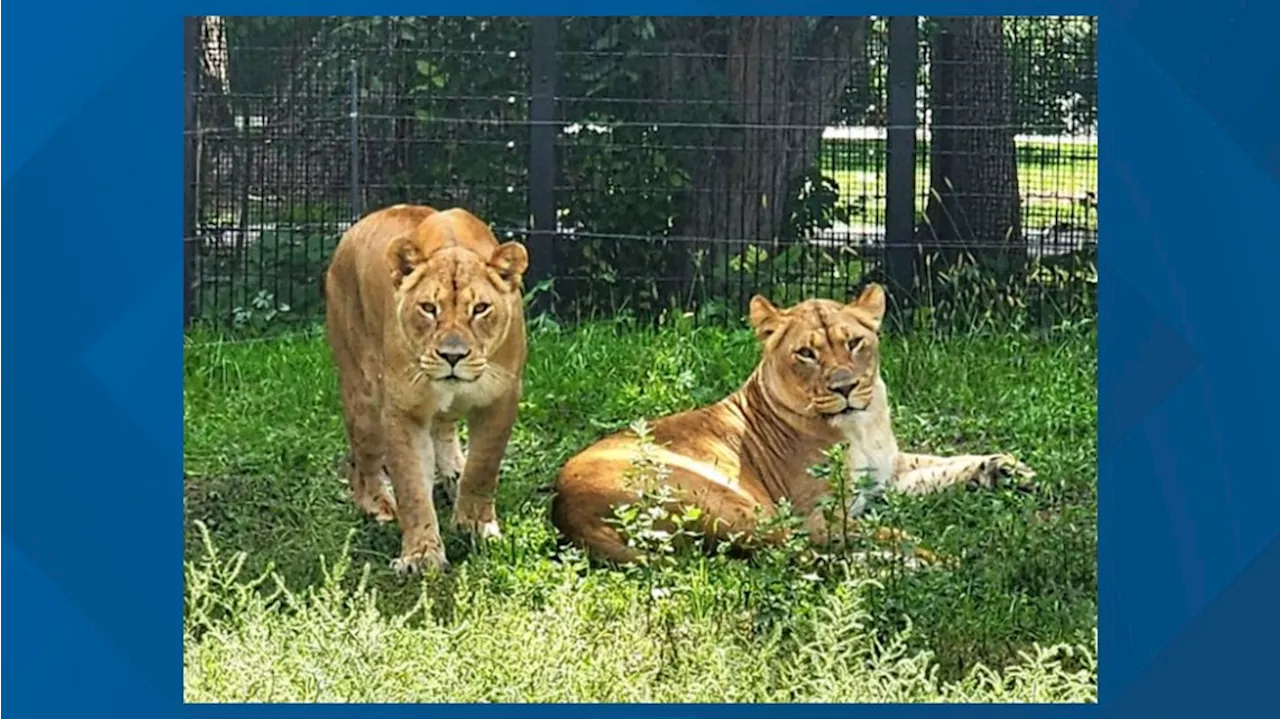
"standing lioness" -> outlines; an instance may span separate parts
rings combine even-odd
[[[461,208],[438,212],[426,206],[397,205],[372,213],[351,227],[339,241],[325,279],[327,333],[338,371],[345,423],[352,452],[349,481],[355,502],[382,522],[397,517],[402,534],[402,552],[390,565],[399,573],[447,567],[432,495],[434,476],[438,472],[454,502],[453,523],[482,537],[499,535],[494,502],[499,464],[510,437],[519,401],[527,349],[520,282],[529,262],[526,249],[516,241],[499,245],[487,224]],[[456,430],[459,418],[467,419],[470,435],[465,462]],[[387,473],[394,496],[387,492]]]
[[[740,389],[716,404],[659,419],[651,425],[650,447],[629,430],[605,438],[570,459],[557,475],[552,520],[565,536],[602,558],[627,563],[637,554],[610,520],[616,506],[636,502],[639,486],[633,486],[631,471],[643,453],[649,461],[668,470],[662,481],[675,490],[678,502],[701,508],[707,538],[721,540],[754,532],[758,517],[774,515],[784,498],[801,514],[812,539],[822,543],[832,538],[819,502],[830,488],[806,470],[831,446],[846,442],[850,475],[865,475],[909,493],[929,492],[967,481],[991,486],[1001,475],[1031,476],[1031,470],[1005,454],[940,457],[901,453],[892,430],[886,387],[881,377],[878,334],[885,309],[885,297],[881,286],[870,284],[852,304],[815,299],[781,310],[759,295],[750,302],[750,320],[762,345],[762,359]],[[877,533],[879,537],[900,536],[890,531]]]

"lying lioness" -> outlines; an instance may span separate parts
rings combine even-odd
[[[391,566],[399,573],[447,566],[432,495],[432,483],[439,478],[454,501],[453,524],[485,538],[499,534],[494,503],[499,465],[511,435],[520,397],[526,348],[521,281],[528,264],[527,250],[517,242],[498,243],[488,225],[461,208],[438,212],[426,206],[396,205],[365,216],[342,236],[327,272],[325,286],[328,337],[340,380],[344,420],[352,452],[349,481],[355,503],[382,522],[397,518],[402,532],[402,550]],[[469,422],[470,440],[465,460],[456,431],[461,417]]]
[[[850,305],[814,298],[782,311],[760,295],[751,299],[749,320],[762,344],[762,359],[741,388],[716,404],[656,420],[645,443],[631,430],[604,438],[570,459],[557,475],[552,520],[564,535],[599,558],[626,563],[637,556],[612,520],[615,508],[638,500],[633,469],[639,456],[665,468],[660,480],[672,488],[681,504],[701,508],[702,530],[712,542],[751,535],[759,518],[773,515],[784,498],[804,517],[804,530],[819,544],[834,538],[819,502],[831,489],[807,471],[834,444],[848,442],[847,461],[851,475],[863,475],[909,492],[925,492],[968,481],[990,486],[1005,473],[1031,477],[1031,471],[1008,455],[938,457],[900,453],[891,427],[886,387],[880,375],[878,333],[885,310],[884,289],[872,283]]]

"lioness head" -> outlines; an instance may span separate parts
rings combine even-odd
[[[763,344],[760,371],[767,391],[786,408],[800,415],[825,420],[836,427],[870,406],[879,372],[878,332],[885,312],[885,296],[882,286],[871,284],[853,302],[846,304],[824,299],[810,299],[787,309],[779,309],[762,296],[754,296],[750,303],[750,322]]]
[[[473,246],[489,247],[496,242],[488,225],[464,211],[456,210],[430,215],[412,234],[394,240],[386,250],[395,289],[395,306],[400,330],[425,377],[436,382],[474,382],[487,371],[491,354],[506,338],[513,319],[522,311],[521,278],[528,265],[528,252],[519,242],[508,242],[479,254]],[[468,242],[467,233],[483,242]]]

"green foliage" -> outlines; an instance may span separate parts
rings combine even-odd
[[[1014,122],[1023,132],[1041,134],[1096,132],[1097,114],[1097,18],[1060,16],[1039,18],[1025,17],[1005,18],[1005,42],[1013,85],[1014,107]]]
[[[803,173],[793,181],[793,193],[796,199],[791,206],[790,226],[786,237],[810,237],[817,230],[830,229],[838,223],[849,224],[854,218],[865,214],[865,197],[857,205],[842,201],[841,188],[837,181],[815,168]]]
[[[983,333],[1001,330],[1018,332],[1033,331],[1045,332],[1066,327],[1091,327],[1097,322],[1097,259],[1096,245],[1063,256],[1032,259],[1024,263],[1021,272],[1010,274],[1001,268],[985,266],[966,253],[954,263],[935,271],[930,267],[935,255],[923,257],[925,275],[935,277],[934,283],[918,282],[919,306],[908,310],[893,321],[922,332],[936,334],[940,331],[959,334]]]
[[[738,140],[732,129],[739,121],[724,56],[731,44],[732,18],[572,17],[559,26],[558,120],[579,125],[577,132],[558,134],[558,220],[568,231],[556,246],[559,306],[567,315],[591,317],[621,311],[654,317],[671,308],[713,304],[741,310],[741,296],[761,282],[834,292],[849,285],[848,274],[869,264],[853,249],[788,258],[776,276],[779,248],[751,242],[720,255],[687,240],[693,202],[709,188],[697,186],[708,167],[721,167]],[[343,177],[352,62],[358,75],[364,208],[408,201],[465,206],[515,235],[528,224],[529,29],[526,19],[463,17],[232,18],[226,18],[233,96],[280,97],[276,104],[248,103],[240,111],[280,115],[271,122],[300,129],[285,139],[274,126],[269,135],[280,156],[316,155],[291,161],[330,205],[344,202],[347,183],[323,178]],[[1012,18],[1005,23],[1019,126],[1044,132],[1080,131],[1096,119],[1096,25],[1088,18]],[[877,185],[883,145],[863,144],[847,164],[827,163],[839,144],[827,144],[815,166],[790,179],[783,238],[804,237],[858,217],[883,217],[883,190]],[[865,66],[831,116],[850,124],[884,125],[887,19],[871,19],[867,48],[849,47],[865,56]],[[319,308],[299,287],[308,265],[284,278],[280,270],[242,272],[212,307],[222,317],[263,290],[309,317]],[[297,198],[273,196],[287,188],[266,187],[265,198],[235,212],[270,223],[295,214]],[[1020,174],[1024,186],[1044,184],[1026,173],[1039,171],[1057,191],[1062,179],[1020,148]],[[223,154],[238,152],[239,143],[267,143],[265,131],[250,129],[218,146]],[[1034,198],[1025,213],[1036,222],[1058,222],[1057,210]],[[818,22],[802,23],[794,46],[802,49]],[[927,48],[932,20],[921,19],[920,43]],[[922,96],[927,96],[927,66],[920,64]]]
[[[879,642],[867,630],[872,619],[860,598],[866,582],[849,578],[819,600],[813,611],[790,620],[790,635],[775,631],[759,637],[737,625],[734,611],[696,612],[687,598],[659,625],[644,608],[651,602],[614,577],[591,573],[579,559],[549,566],[542,574],[517,577],[500,594],[486,577],[464,570],[448,580],[447,595],[424,590],[410,609],[390,614],[379,609],[380,596],[367,568],[353,579],[349,557],[343,553],[315,586],[297,590],[285,586],[277,575],[244,577],[245,554],[222,559],[212,541],[204,540],[204,553],[186,563],[183,699],[193,702],[610,702],[623,703],[656,702],[1096,702],[1096,635],[1086,644],[1033,645],[1001,672],[977,664],[957,681],[942,680],[930,653],[910,650],[910,631]],[[447,620],[436,619],[447,601]]]
[[[303,322],[312,323],[323,307],[322,277],[338,238],[335,234],[306,229],[307,225],[290,226],[282,224],[255,232],[252,243],[236,252],[224,250],[205,258],[199,289],[198,305],[203,315],[196,320],[217,326],[230,314],[232,329],[242,334],[256,334]]]
[[[1031,134],[1084,133],[1096,128],[1097,116],[1097,19],[1085,16],[1005,17],[1005,48],[1012,83],[1014,122],[1021,132]],[[869,28],[867,72],[845,92],[840,118],[849,124],[887,125],[888,18],[875,18]],[[918,27],[917,97],[928,98],[930,88],[929,67],[925,60],[930,57],[930,43],[938,24],[933,17],[920,17]],[[925,104],[920,104],[917,113],[917,123],[926,124]]]
[[[575,190],[561,200],[560,223],[573,231],[560,236],[556,244],[556,266],[567,276],[590,280],[592,292],[603,300],[601,304],[576,296],[570,309],[589,312],[601,308],[616,308],[628,304],[634,312],[655,313],[663,302],[662,289],[657,280],[679,272],[680,247],[666,236],[675,228],[681,211],[682,193],[691,184],[688,172],[669,160],[660,135],[647,127],[608,127],[609,118],[593,117],[591,124],[583,127],[564,143],[564,183]],[[645,151],[648,162],[636,162],[636,152]]]
[[[899,438],[905,448],[941,454],[1011,450],[1039,472],[1037,493],[956,491],[922,499],[889,494],[864,517],[865,525],[901,528],[953,563],[912,572],[898,562],[859,562],[815,553],[799,534],[746,560],[698,551],[694,516],[666,535],[651,532],[641,540],[657,550],[658,560],[620,571],[590,564],[560,543],[547,518],[547,488],[561,463],[595,438],[650,418],[717,400],[738,386],[757,358],[751,332],[677,323],[651,330],[614,320],[570,329],[535,319],[521,415],[501,470],[498,503],[505,539],[479,547],[447,528],[445,538],[455,572],[403,583],[385,568],[400,546],[397,529],[363,520],[349,499],[340,462],[346,447],[331,359],[319,334],[227,343],[199,333],[186,342],[184,394],[184,505],[187,570],[184,635],[184,697],[196,701],[1096,701],[1096,334],[1091,325],[1050,328],[1040,335],[1015,334],[996,324],[966,335],[936,333],[888,334],[882,352]],[[657,491],[621,514],[637,533],[657,528],[641,514],[665,503]],[[839,478],[839,452],[813,471]],[[795,529],[798,518],[783,511],[776,527]]]

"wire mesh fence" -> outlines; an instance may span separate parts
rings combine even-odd
[[[204,17],[187,19],[186,202],[187,313],[189,320],[225,327],[315,321],[322,312],[321,275],[341,232],[365,212],[399,202],[464,207],[491,222],[499,236],[528,243],[532,262],[529,280],[550,312],[571,319],[627,313],[652,318],[677,310],[711,322],[740,315],[753,292],[787,303],[809,296],[847,297],[869,278],[889,283],[898,307],[913,313],[962,308],[951,320],[969,323],[1002,307],[1042,321],[1092,311],[1096,246],[1096,19],[1085,17],[983,18],[853,17],[291,18]]]

